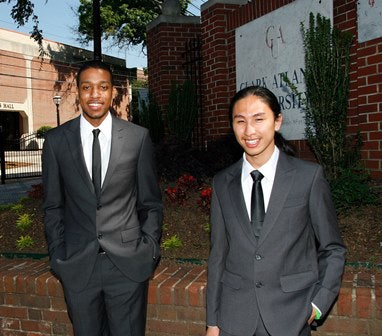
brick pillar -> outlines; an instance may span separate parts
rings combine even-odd
[[[235,49],[235,35],[234,30],[228,30],[227,25],[229,14],[236,10],[239,6],[247,3],[247,1],[210,1],[202,6],[202,84],[204,115],[204,135],[207,142],[218,139],[227,134],[231,134],[231,130],[228,115],[228,109],[229,103],[236,86]]]
[[[163,14],[147,26],[147,49],[149,88],[156,100],[163,113],[165,113],[165,109],[168,103],[168,99],[172,82],[182,83],[186,80],[186,75],[183,68],[185,47],[187,42],[200,36],[200,18],[175,15],[165,15]]]

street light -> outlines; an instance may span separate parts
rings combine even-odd
[[[61,96],[57,95],[53,97],[53,100],[56,106],[56,110],[57,122],[57,126],[61,125],[60,124],[59,107],[61,100]]]

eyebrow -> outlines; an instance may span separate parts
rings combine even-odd
[[[94,83],[95,84],[103,84],[108,83],[106,84],[111,84],[111,82],[106,80],[102,81]],[[93,82],[89,80],[83,80],[85,81],[81,81],[80,84],[87,83],[92,83],[93,85]]]
[[[265,114],[265,112],[256,112],[258,113],[253,113],[255,114],[248,116],[251,117],[257,117]],[[245,116],[241,114],[236,114],[238,115],[233,115],[234,120],[236,118],[245,118]]]

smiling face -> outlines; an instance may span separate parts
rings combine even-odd
[[[113,97],[113,86],[111,80],[111,76],[109,72],[100,68],[88,68],[80,73],[78,87],[79,100],[83,113],[83,115],[93,126],[98,127],[106,117],[109,111]]]
[[[233,107],[232,112],[232,123],[234,132],[236,139],[246,153],[246,158],[251,165],[255,168],[259,168],[269,160],[274,150],[275,144],[274,138],[275,132],[281,128],[282,118],[281,112],[276,118],[271,108],[260,97],[253,95],[249,95],[238,100]]]

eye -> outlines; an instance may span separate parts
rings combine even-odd
[[[81,90],[87,91],[85,90],[89,90],[90,86],[89,85],[85,85],[81,87],[83,89]]]
[[[107,85],[103,85],[102,84],[101,89],[104,91],[108,90],[109,87]]]
[[[242,119],[236,119],[235,122],[237,124],[243,124],[246,122]]]

